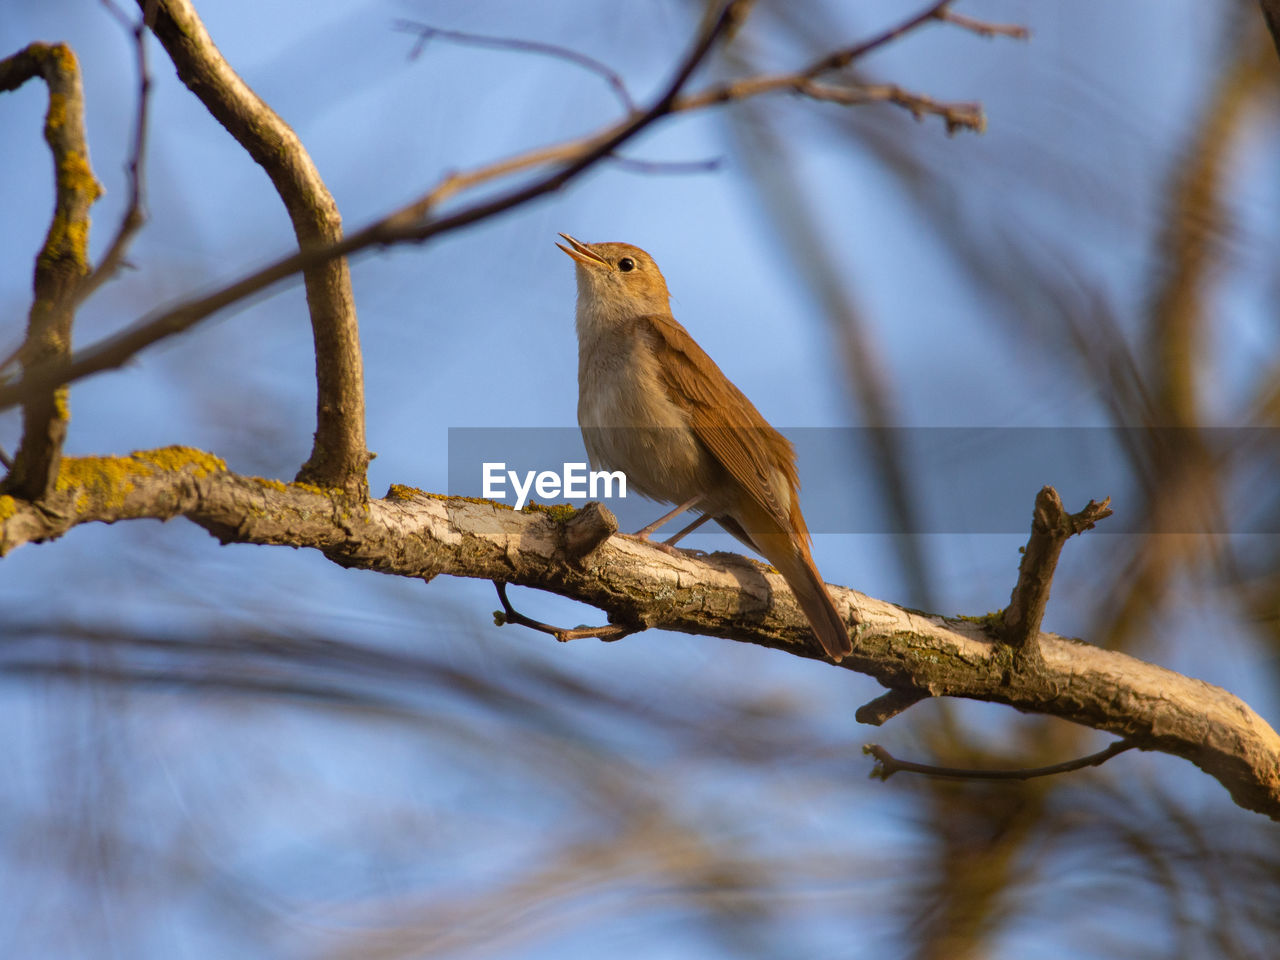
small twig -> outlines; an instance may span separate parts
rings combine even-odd
[[[561,628],[529,618],[515,610],[506,595],[506,582],[494,580],[495,585],[503,610],[494,614],[497,625],[512,624],[524,626],[553,636],[560,642],[566,642],[577,639],[597,638],[605,642],[613,642],[641,631],[643,627],[634,627],[611,624],[598,627],[581,626],[574,628]]]
[[[860,707],[855,714],[855,720],[860,723],[879,726],[918,703],[933,696],[927,691],[911,689],[892,689]]]
[[[138,79],[138,90],[133,142],[127,167],[130,196],[124,215],[106,252],[93,272],[85,278],[76,294],[76,305],[84,302],[125,264],[124,257],[133,238],[147,220],[145,205],[145,154],[148,137],[149,104],[152,85],[146,49],[145,31],[154,14],[155,0],[147,2],[139,19],[135,22],[112,0],[100,0],[110,14],[132,35]]]
[[[604,159],[609,162],[631,172],[650,174],[689,174],[715,172],[723,166],[724,160],[720,157],[710,158],[705,160],[675,161],[647,160],[621,156],[614,154]]]
[[[1037,639],[1049,597],[1053,577],[1063,545],[1068,538],[1092,527],[1097,522],[1112,514],[1109,497],[1100,502],[1092,501],[1078,514],[1067,514],[1057,493],[1052,486],[1044,486],[1036,497],[1031,534],[1024,552],[1010,604],[1003,613],[1003,640],[1018,652],[1035,656],[1038,652]]]
[[[910,112],[916,120],[921,120],[927,115],[935,115],[943,118],[948,135],[964,129],[984,134],[986,127],[986,119],[981,104],[970,102],[948,103],[938,101],[925,95],[913,93],[895,84],[883,84],[852,86],[833,86],[805,82],[797,86],[797,91],[812,99],[848,105],[857,105],[876,102],[886,102],[902,107]]]
[[[894,757],[885,749],[877,744],[864,744],[863,753],[873,756],[877,761],[870,775],[874,779],[886,780],[896,772],[916,773],[937,778],[992,780],[1025,780],[1064,773],[1102,764],[1116,755],[1138,747],[1137,743],[1123,739],[1113,743],[1102,751],[1077,759],[1043,767],[1008,770],[968,769],[937,766],[902,760]]]
[[[517,38],[507,38],[439,28],[415,21],[402,19],[394,22],[395,30],[418,34],[418,39],[409,54],[409,59],[414,60],[421,56],[429,39],[438,38],[454,43],[491,49],[502,49],[544,55],[580,66],[605,80],[627,112],[634,112],[637,107],[620,75],[601,61],[573,49],[554,44]]]
[[[947,22],[986,38],[994,38],[1000,36],[1022,40],[1030,38],[1030,32],[1024,25],[992,23],[952,12],[948,8],[944,8],[934,15],[937,19]]]
[[[823,57],[810,66],[804,73],[805,78],[811,79],[825,73],[842,69],[857,59],[887,44],[935,19],[940,19],[942,14],[955,0],[939,0],[913,16],[869,39],[851,47],[836,51]]]
[[[6,470],[11,470],[13,466],[13,462],[3,447],[0,447],[0,465],[4,466]]]

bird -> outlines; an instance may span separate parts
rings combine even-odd
[[[644,538],[671,518],[691,509],[701,517],[666,542],[669,546],[707,519],[715,519],[723,528],[766,559],[784,577],[827,656],[836,662],[853,652],[848,625],[835,606],[812,558],[809,532],[798,501],[799,478],[793,444],[775,430],[672,315],[667,283],[652,256],[627,242],[585,243],[561,232],[564,243],[555,244],[575,261],[577,289],[575,324],[578,342],[578,421],[594,469],[621,470],[629,486],[647,498],[678,506],[636,534]]]

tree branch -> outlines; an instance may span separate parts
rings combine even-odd
[[[262,292],[295,274],[338,257],[348,257],[373,247],[422,242],[492,217],[560,189],[662,117],[770,92],[795,89],[795,74],[758,85],[736,80],[733,86],[717,85],[689,97],[680,96],[690,76],[718,41],[736,22],[738,9],[747,0],[730,0],[704,30],[662,94],[647,108],[588,136],[537,149],[468,172],[449,175],[427,193],[389,215],[328,246],[292,253],[217,291],[150,314],[127,329],[63,361],[47,363],[26,372],[21,380],[0,385],[0,411],[39,391],[120,366],[153,343],[185,331],[225,307]],[[432,216],[444,203],[465,190],[539,166],[553,166],[552,171],[527,184],[443,216]],[[883,34],[814,63],[801,73],[810,78],[826,70],[833,70],[930,21],[944,4],[934,4],[921,14]],[[888,98],[871,96],[856,102]]]
[[[223,541],[315,548],[339,565],[428,580],[440,574],[495,580],[545,590],[605,609],[614,621],[758,644],[807,658],[819,658],[802,612],[780,576],[745,558],[721,553],[705,557],[669,553],[631,537],[610,537],[584,556],[570,551],[564,523],[543,512],[518,513],[496,503],[423,495],[373,501],[355,510],[341,493],[229,473],[218,459],[181,447],[116,458],[65,459],[53,492],[39,505],[0,496],[0,555],[28,542],[54,538],[85,522],[185,516]],[[1139,749],[1160,751],[1189,760],[1220,781],[1239,805],[1280,820],[1280,736],[1246,704],[1225,690],[1113,651],[1043,632],[1036,639],[1044,664],[1032,673],[1010,671],[1010,649],[972,622],[920,614],[838,587],[830,588],[837,607],[856,605],[861,627],[841,667],[868,674],[889,687],[1007,704],[1023,711],[1051,715],[1123,737]]]
[[[71,338],[77,291],[88,273],[89,209],[103,191],[92,172],[84,128],[84,103],[78,62],[72,50],[63,44],[34,43],[0,63],[0,92],[15,90],[29,80],[40,76],[48,85],[49,101],[43,133],[53,155],[55,180],[55,210],[45,241],[36,260],[33,303],[29,312],[26,338],[18,353],[25,374],[32,370],[66,363],[71,354]],[[23,438],[2,488],[28,499],[38,499],[49,489],[58,473],[62,447],[69,418],[66,387],[57,378],[24,395]]]
[[[341,243],[343,232],[339,210],[301,141],[290,127],[231,68],[213,42],[189,0],[137,0],[151,19],[152,31],[166,49],[183,82],[269,176],[288,213],[302,254],[328,250]],[[370,457],[366,447],[363,372],[356,311],[347,261],[340,256],[319,256],[301,265],[315,344],[317,391],[317,426],[311,454],[297,479],[328,487],[338,487],[359,498],[368,496],[366,470]]]

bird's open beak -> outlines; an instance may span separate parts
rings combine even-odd
[[[592,250],[590,246],[577,240],[568,234],[560,233],[559,235],[567,241],[570,247],[557,242],[556,246],[572,258],[582,264],[593,267],[609,266],[608,262]]]

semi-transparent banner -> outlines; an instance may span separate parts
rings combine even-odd
[[[813,533],[968,533],[1027,534],[1035,495],[1045,484],[1056,487],[1068,511],[1080,510],[1089,500],[1110,496],[1115,514],[1097,528],[1107,533],[1280,533],[1280,430],[1260,428],[1180,429],[1116,428],[794,428],[781,431],[795,446],[801,481],[800,503]],[[620,471],[590,464],[579,428],[484,428],[450,428],[448,436],[449,495],[487,498],[518,508],[532,501],[543,504],[602,502],[617,514],[622,530],[639,529],[664,511],[639,494]],[[914,512],[914,530],[904,530],[884,506],[882,471],[876,464],[891,449],[902,466],[906,499]],[[644,429],[630,441],[660,451],[663,439]]]

